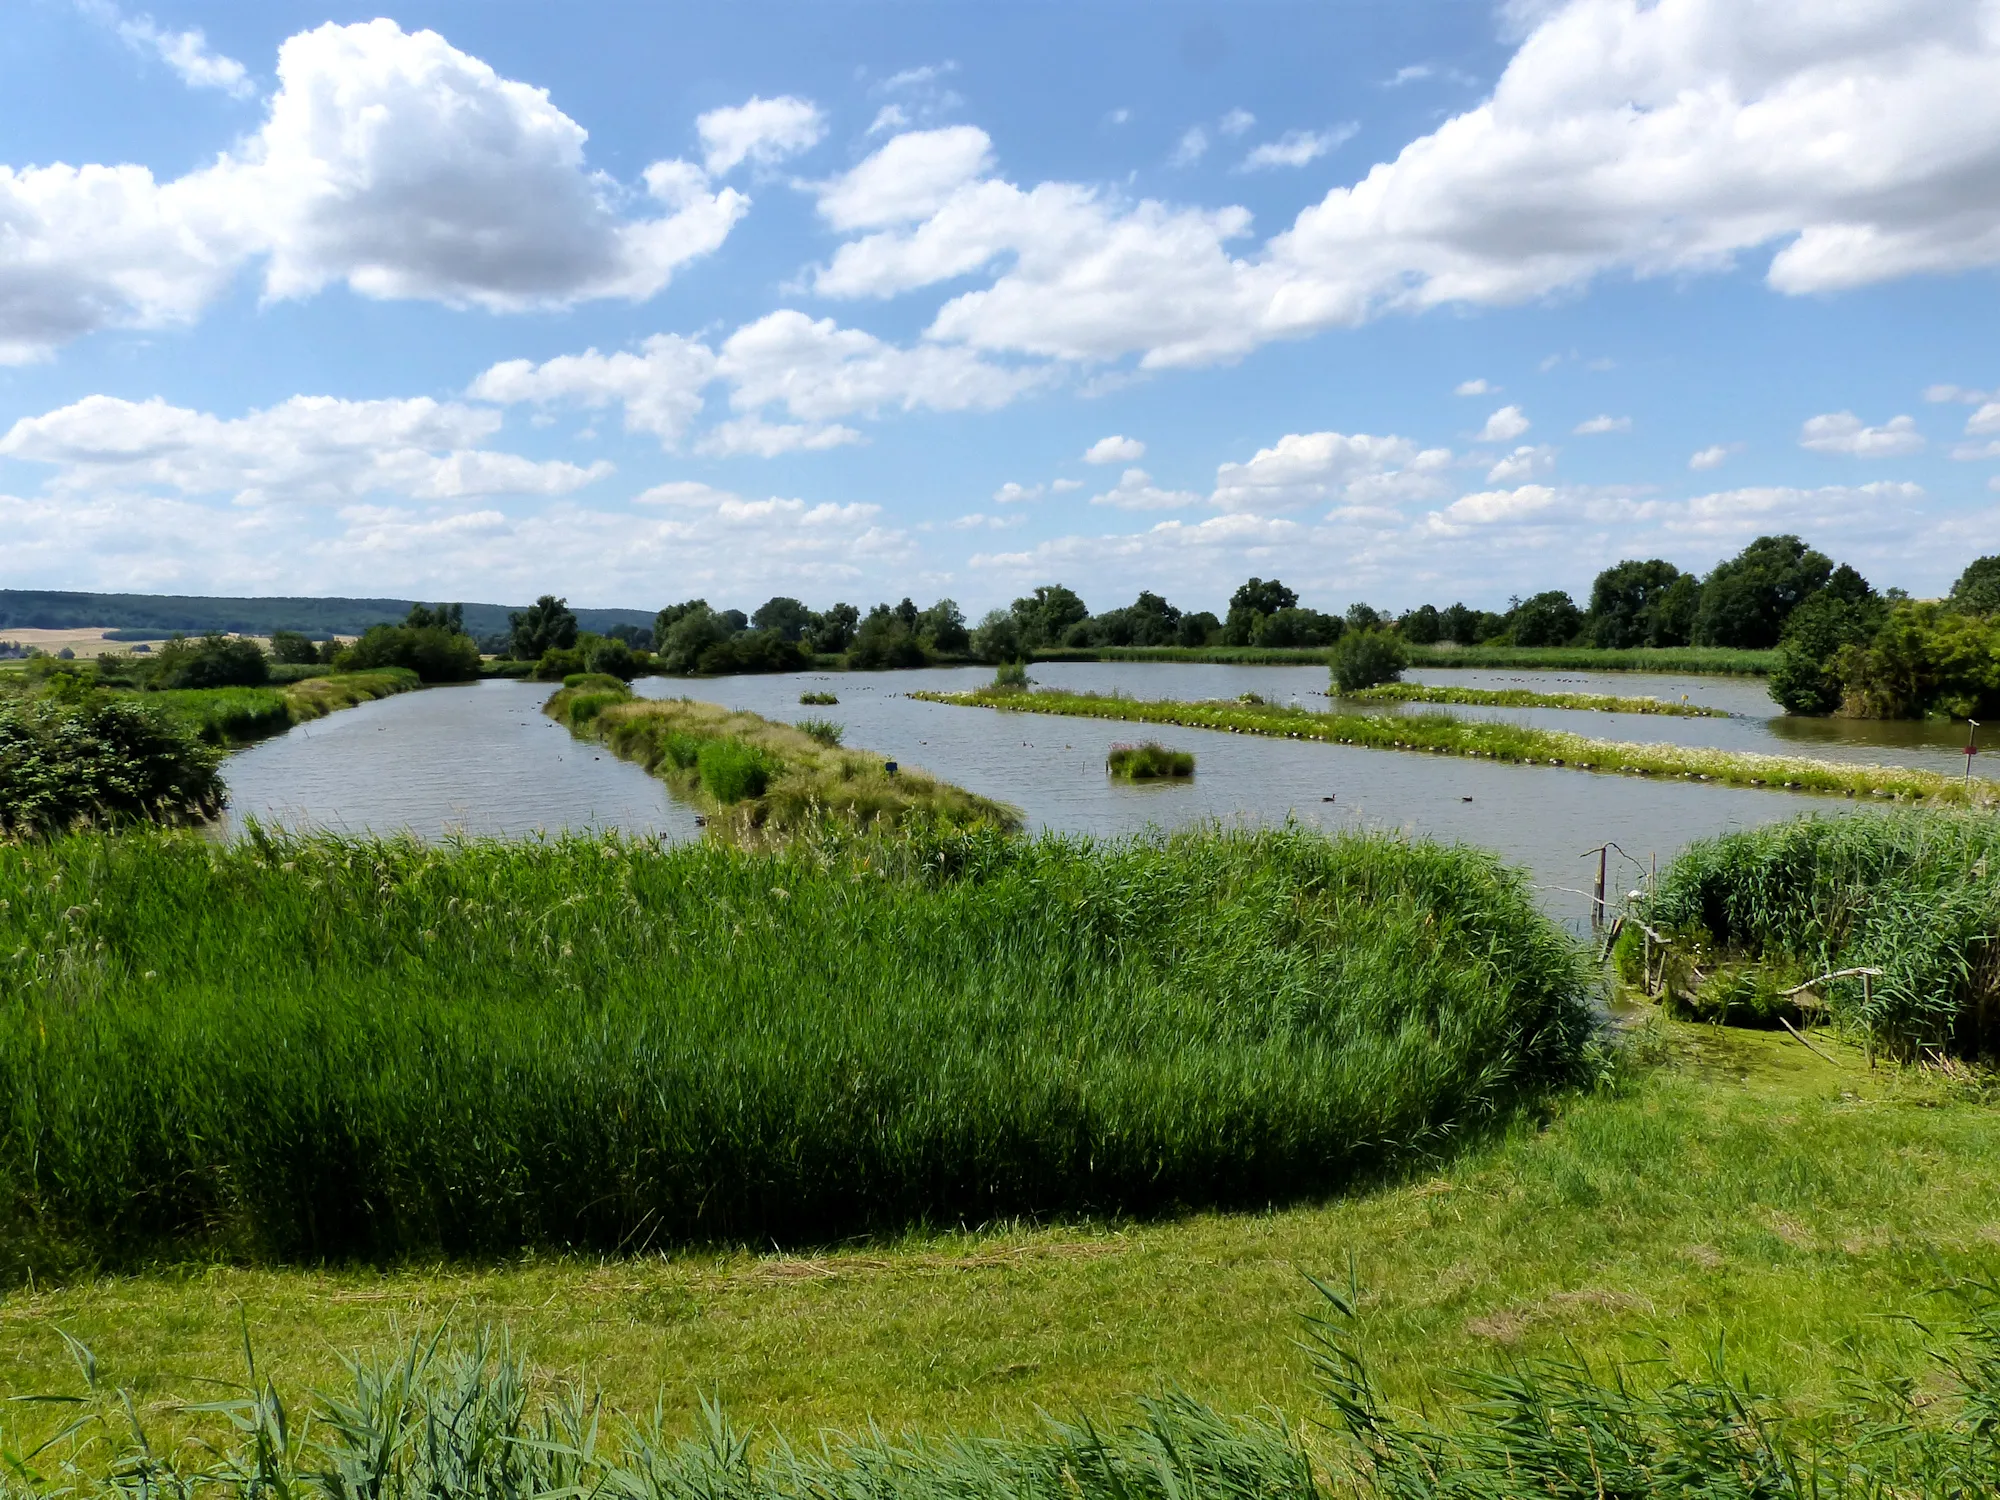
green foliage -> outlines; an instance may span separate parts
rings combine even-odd
[[[642,664],[630,646],[623,639],[605,638],[594,643],[586,657],[587,672],[628,681],[639,674]]]
[[[1835,662],[1843,712],[1867,718],[1912,718],[1934,715],[1981,718],[2000,714],[2000,618],[1967,613],[1933,603],[1895,600],[1872,617],[1880,621],[1865,641],[1843,645]]]
[[[675,626],[691,615],[699,614],[705,615],[714,613],[705,598],[697,598],[661,608],[655,616],[653,643],[655,652],[666,653],[670,636]]]
[[[695,1242],[814,1243],[917,1224],[1270,1203],[1326,1193],[1476,1134],[1577,1076],[1594,1029],[1592,968],[1516,874],[1479,852],[1385,838],[1207,831],[1112,844],[1007,838],[992,830],[903,840],[828,841],[779,856],[619,838],[447,845],[263,836],[228,845],[159,834],[0,849],[0,953],[0,995],[16,1022],[0,1032],[0,1237],[19,1253],[113,1265],[203,1250],[260,1260],[501,1254],[530,1245],[604,1251]]]
[[[263,685],[268,678],[269,662],[257,641],[214,634],[195,639],[178,637],[165,643],[153,657],[149,684],[162,689],[195,689]]]
[[[336,670],[331,664],[292,664],[278,663],[270,667],[267,681],[274,686],[283,686],[330,675]]]
[[[840,746],[844,737],[844,725],[828,719],[808,717],[797,721],[796,727],[818,743],[831,747]]]
[[[573,648],[567,649],[551,648],[544,652],[536,663],[533,674],[536,680],[566,682],[571,676],[585,674],[589,667],[582,652]]]
[[[698,751],[697,765],[703,790],[717,803],[725,806],[761,796],[779,767],[757,748],[732,737],[705,742]]]
[[[1334,647],[1331,659],[1332,678],[1338,691],[1344,693],[1375,687],[1399,679],[1407,664],[1407,654],[1402,643],[1393,633],[1379,629],[1349,630]]]
[[[165,710],[130,697],[85,690],[62,696],[0,695],[0,835],[19,838],[52,835],[84,823],[115,824],[147,819],[169,822],[203,819],[222,807],[226,794],[218,772],[219,755],[192,727]]]
[[[197,735],[206,744],[228,747],[285,731],[293,723],[285,696],[269,687],[172,690],[150,695],[149,700]]]
[[[572,674],[564,678],[562,688],[545,703],[543,711],[574,729],[584,728],[607,707],[632,701],[632,695],[625,681],[613,675],[584,672]]]
[[[1643,648],[1614,652],[1587,647],[1529,648],[1496,645],[1421,647],[1410,652],[1411,665],[1423,667],[1502,668],[1653,672],[1702,675],[1765,675],[1772,671],[1777,661],[1776,652],[1707,648]]]
[[[278,664],[288,666],[307,666],[322,663],[319,643],[302,633],[286,630],[276,630],[271,637],[271,660]]]
[[[1588,612],[1589,643],[1601,649],[1683,646],[1689,644],[1693,608],[1698,598],[1698,584],[1669,561],[1656,559],[1622,561],[1600,573],[1594,581]]]
[[[356,642],[339,653],[335,662],[340,671],[369,671],[395,667],[413,671],[425,683],[473,682],[481,675],[481,657],[476,643],[462,632],[433,624],[399,626],[380,625],[369,628]]]
[[[1692,635],[1694,645],[1762,649],[1775,647],[1792,612],[1826,584],[1834,572],[1832,561],[1792,535],[1758,537],[1736,557],[1718,564],[1704,581]]]
[[[458,603],[432,605],[419,602],[412,605],[406,616],[404,623],[411,628],[421,630],[438,630],[453,634],[465,634],[463,605]]]
[[[774,632],[788,643],[800,641],[814,620],[814,613],[799,600],[784,596],[774,596],[758,608],[750,617],[751,623],[756,629]]]
[[[969,649],[979,660],[994,663],[1004,663],[1022,660],[1028,653],[1018,623],[1010,611],[996,609],[988,612],[972,635]]]
[[[1306,608],[1290,607],[1259,617],[1252,630],[1250,645],[1269,648],[1300,648],[1328,646],[1338,642],[1345,630],[1345,622],[1339,617]]]
[[[820,691],[814,691],[799,694],[798,703],[803,706],[833,706],[839,703],[839,697],[832,692]]]
[[[1299,602],[1296,592],[1275,579],[1269,580],[1253,577],[1234,591],[1221,632],[1221,642],[1226,645],[1241,646],[1256,644],[1257,629],[1266,618],[1280,611],[1294,609]]]
[[[1808,819],[1697,841],[1666,870],[1646,911],[1655,926],[1760,962],[1787,964],[1810,976],[1858,966],[1884,970],[1866,990],[1858,977],[1830,982],[1823,992],[1834,1019],[1908,1056],[1927,1046],[1975,1055],[2000,1047],[2000,965],[1990,947],[2000,926],[2000,828],[1989,815],[1924,810],[1842,819]]]
[[[1947,601],[1953,608],[1984,615],[2000,614],[2000,556],[1988,555],[1977,559],[1967,566],[1952,588]]]
[[[846,650],[859,626],[860,616],[858,609],[851,604],[837,603],[825,611],[815,614],[802,639],[802,644],[811,652],[817,654],[838,654]]]
[[[1806,600],[1789,617],[1778,650],[1778,662],[1770,676],[1770,697],[1792,715],[1828,715],[1841,707],[1846,693],[1841,667],[1856,665],[1848,647],[1864,647],[1880,628],[1889,612],[1875,599],[1848,600],[1827,587]]]
[[[1070,628],[1088,619],[1089,609],[1074,591],[1061,584],[1037,586],[1031,594],[1014,600],[1011,609],[1020,645],[1030,650],[1061,644]]]
[[[1192,752],[1170,749],[1155,741],[1149,740],[1136,745],[1114,744],[1107,755],[1106,770],[1112,777],[1128,780],[1179,779],[1193,777],[1195,770],[1195,757]]]
[[[919,634],[920,613],[907,597],[897,608],[878,603],[861,623],[847,651],[847,664],[851,669],[876,670],[921,667],[930,659]]]
[[[1404,614],[1396,623],[1397,632],[1407,643],[1419,645],[1433,645],[1443,639],[1444,624],[1441,612],[1433,605],[1426,604]]]
[[[1524,647],[1559,647],[1573,642],[1583,627],[1584,615],[1565,591],[1551,590],[1536,594],[1516,604],[1509,612],[1509,632],[1514,644]]]
[[[509,615],[510,648],[513,657],[520,660],[539,661],[551,650],[567,650],[575,646],[580,627],[575,613],[569,609],[564,598],[545,594],[526,610]]]
[[[1019,660],[999,664],[989,690],[1001,692],[1022,692],[1027,690],[1032,682],[1025,663]]]

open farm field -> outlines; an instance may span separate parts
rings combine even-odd
[[[806,1441],[824,1427],[1032,1432],[1039,1411],[1126,1419],[1132,1397],[1176,1388],[1234,1413],[1271,1403],[1296,1420],[1324,1414],[1299,1338],[1316,1299],[1302,1272],[1345,1283],[1350,1254],[1363,1292],[1359,1336],[1389,1400],[1438,1402],[1461,1373],[1574,1350],[1602,1375],[1615,1357],[1700,1374],[1718,1347],[1730,1368],[1813,1409],[1833,1400],[1849,1377],[1911,1376],[1933,1391],[1939,1377],[1906,1313],[1945,1330],[1959,1314],[1932,1289],[1989,1271],[2000,1254],[2000,1120],[1988,1099],[1927,1069],[1868,1068],[1857,1050],[1817,1037],[1820,1057],[1786,1035],[1654,1022],[1618,1075],[1451,1157],[1333,1199],[1253,1212],[995,1225],[978,1232],[916,1233],[804,1252],[742,1249],[406,1262],[389,1266],[257,1267],[210,1261],[16,1287],[0,1305],[0,1395],[79,1389],[59,1328],[93,1349],[105,1388],[130,1387],[137,1411],[162,1441],[214,1421],[179,1409],[218,1395],[202,1378],[239,1379],[246,1326],[262,1371],[290,1395],[348,1384],[339,1360],[350,1349],[394,1353],[408,1334],[447,1322],[460,1335],[505,1329],[545,1386],[584,1377],[618,1410],[644,1415],[661,1395],[668,1434],[698,1431],[701,1397],[714,1397],[736,1421]],[[69,1420],[70,1410],[13,1406],[17,1437]]]
[[[224,847],[190,833],[85,836],[0,848],[0,1006],[0,1271],[8,1281],[196,1256],[274,1263],[553,1251],[611,1254],[692,1244],[827,1246],[847,1237],[1033,1216],[1143,1215],[1299,1201],[1445,1154],[1573,1079],[1588,1065],[1596,975],[1515,874],[1480,852],[1368,837],[1202,832],[1108,845],[985,831],[890,840],[822,838],[776,855],[616,838],[447,844],[253,836]]]

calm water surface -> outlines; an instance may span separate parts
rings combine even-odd
[[[672,837],[694,837],[694,814],[667,796],[661,783],[598,747],[576,740],[539,711],[553,689],[546,684],[495,680],[408,693],[335,713],[231,756],[224,768],[231,795],[227,827],[237,834],[251,817],[266,824],[350,833],[514,836],[611,827]]]
[[[634,685],[642,697],[693,696],[785,720],[827,716],[846,725],[846,740],[1021,808],[1032,828],[1109,836],[1206,820],[1394,830],[1485,846],[1531,871],[1551,912],[1580,924],[1594,862],[1583,853],[1610,839],[1630,855],[1613,882],[1627,886],[1656,854],[1663,863],[1693,838],[1815,812],[1844,815],[1862,809],[1848,800],[1645,780],[1191,730],[948,707],[908,699],[911,689],[965,690],[991,679],[985,667],[873,674],[807,674],[686,681],[647,678]],[[497,835],[612,827],[676,840],[697,836],[692,811],[669,798],[659,782],[542,717],[547,685],[494,681],[408,694],[338,713],[230,757],[231,831],[248,821],[346,832]],[[1243,692],[1324,708],[1325,669],[1105,663],[1040,665],[1034,675],[1051,686],[1164,698],[1234,697]],[[1743,748],[1795,748],[1762,719],[1705,720],[1508,710],[1497,714],[1611,737],[1722,744]],[[1102,765],[1112,743],[1154,734],[1199,756],[1192,784],[1135,786],[1110,781]],[[1536,674],[1567,689],[1689,694],[1743,712],[1759,708],[1760,684],[1721,680]],[[1957,765],[1959,758],[1928,743],[1875,746],[1854,738],[1839,743],[1854,758]],[[796,699],[806,690],[833,690],[842,701],[834,708],[801,708]],[[1527,674],[1463,674],[1481,685],[1509,685]]]

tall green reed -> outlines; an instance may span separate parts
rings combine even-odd
[[[1334,1191],[1370,1173],[1434,1154],[1576,1074],[1590,1042],[1595,977],[1573,942],[1538,912],[1521,877],[1476,851],[1371,838],[1208,830],[1111,844],[1005,837],[990,829],[882,841],[827,832],[774,854],[609,838],[445,845],[262,835],[229,846],[162,832],[0,850],[0,1194],[0,1276],[192,1253],[280,1260],[501,1252],[538,1244],[609,1251],[687,1242],[819,1242],[857,1233],[1045,1214],[1158,1213],[1192,1205],[1257,1205]]]

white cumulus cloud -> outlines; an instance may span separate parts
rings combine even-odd
[[[1712,470],[1721,466],[1729,456],[1731,451],[1730,447],[1723,445],[1710,445],[1699,450],[1689,457],[1688,468],[1698,471]]]
[[[1090,504],[1129,510],[1146,510],[1182,508],[1200,503],[1203,497],[1194,492],[1167,490],[1154,485],[1146,470],[1134,467],[1126,469],[1115,487],[1091,498]]]
[[[216,89],[239,99],[251,98],[257,90],[242,62],[211,50],[204,32],[197,27],[172,32],[159,26],[149,14],[127,15],[108,0],[78,0],[78,9],[91,20],[109,29],[132,50],[158,58],[190,88]]]
[[[1606,414],[1600,414],[1578,424],[1573,430],[1573,435],[1597,435],[1629,432],[1633,426],[1630,417],[1616,417]]]
[[[1925,446],[1925,438],[1916,430],[1913,418],[1905,415],[1895,417],[1882,426],[1867,426],[1853,412],[1843,411],[1811,417],[1802,424],[1799,441],[1801,446],[1814,451],[1868,458],[1899,457],[1921,452]]]
[[[605,355],[592,348],[579,355],[560,356],[538,364],[522,359],[496,364],[474,379],[467,393],[474,398],[506,404],[530,402],[545,406],[562,401],[590,409],[622,405],[626,430],[650,433],[669,446],[676,444],[703,407],[703,389],[714,377],[717,359],[708,346],[673,335],[656,335],[646,340],[638,352],[621,351]]]
[[[1528,431],[1531,425],[1519,406],[1511,404],[1501,407],[1492,413],[1477,436],[1477,441],[1496,442],[1509,442]]]
[[[1463,397],[1478,396],[1497,392],[1499,388],[1482,377],[1469,379],[1461,382],[1454,388],[1454,394]]]
[[[1131,462],[1143,457],[1146,451],[1146,443],[1137,439],[1115,434],[1100,439],[1091,445],[1082,455],[1085,462],[1099,464]]]
[[[812,102],[789,94],[770,99],[754,96],[743,105],[715,109],[699,115],[695,124],[703,145],[707,172],[722,176],[747,160],[760,165],[771,165],[816,146],[827,131],[825,116]]]
[[[1487,475],[1487,482],[1493,484],[1511,484],[1539,477],[1553,469],[1558,451],[1549,445],[1523,445],[1515,449],[1492,466]]]
[[[907,223],[929,217],[947,205],[959,189],[991,168],[991,141],[986,132],[973,126],[962,125],[897,135],[849,171],[821,186],[817,200],[819,212],[834,229],[846,231]]]
[[[1326,501],[1370,505],[1429,498],[1448,492],[1444,477],[1453,457],[1447,448],[1423,448],[1409,438],[1392,435],[1346,434],[1329,431],[1285,436],[1244,463],[1224,462],[1218,469],[1212,503],[1227,511],[1244,512],[1290,509]]]
[[[1194,165],[1204,157],[1209,147],[1209,140],[1206,130],[1197,124],[1189,128],[1182,135],[1169,159],[1169,165],[1178,168]]]
[[[1276,140],[1258,145],[1247,154],[1240,165],[1240,170],[1249,171],[1301,167],[1327,154],[1357,133],[1359,127],[1350,124],[1324,131],[1292,130]]]

